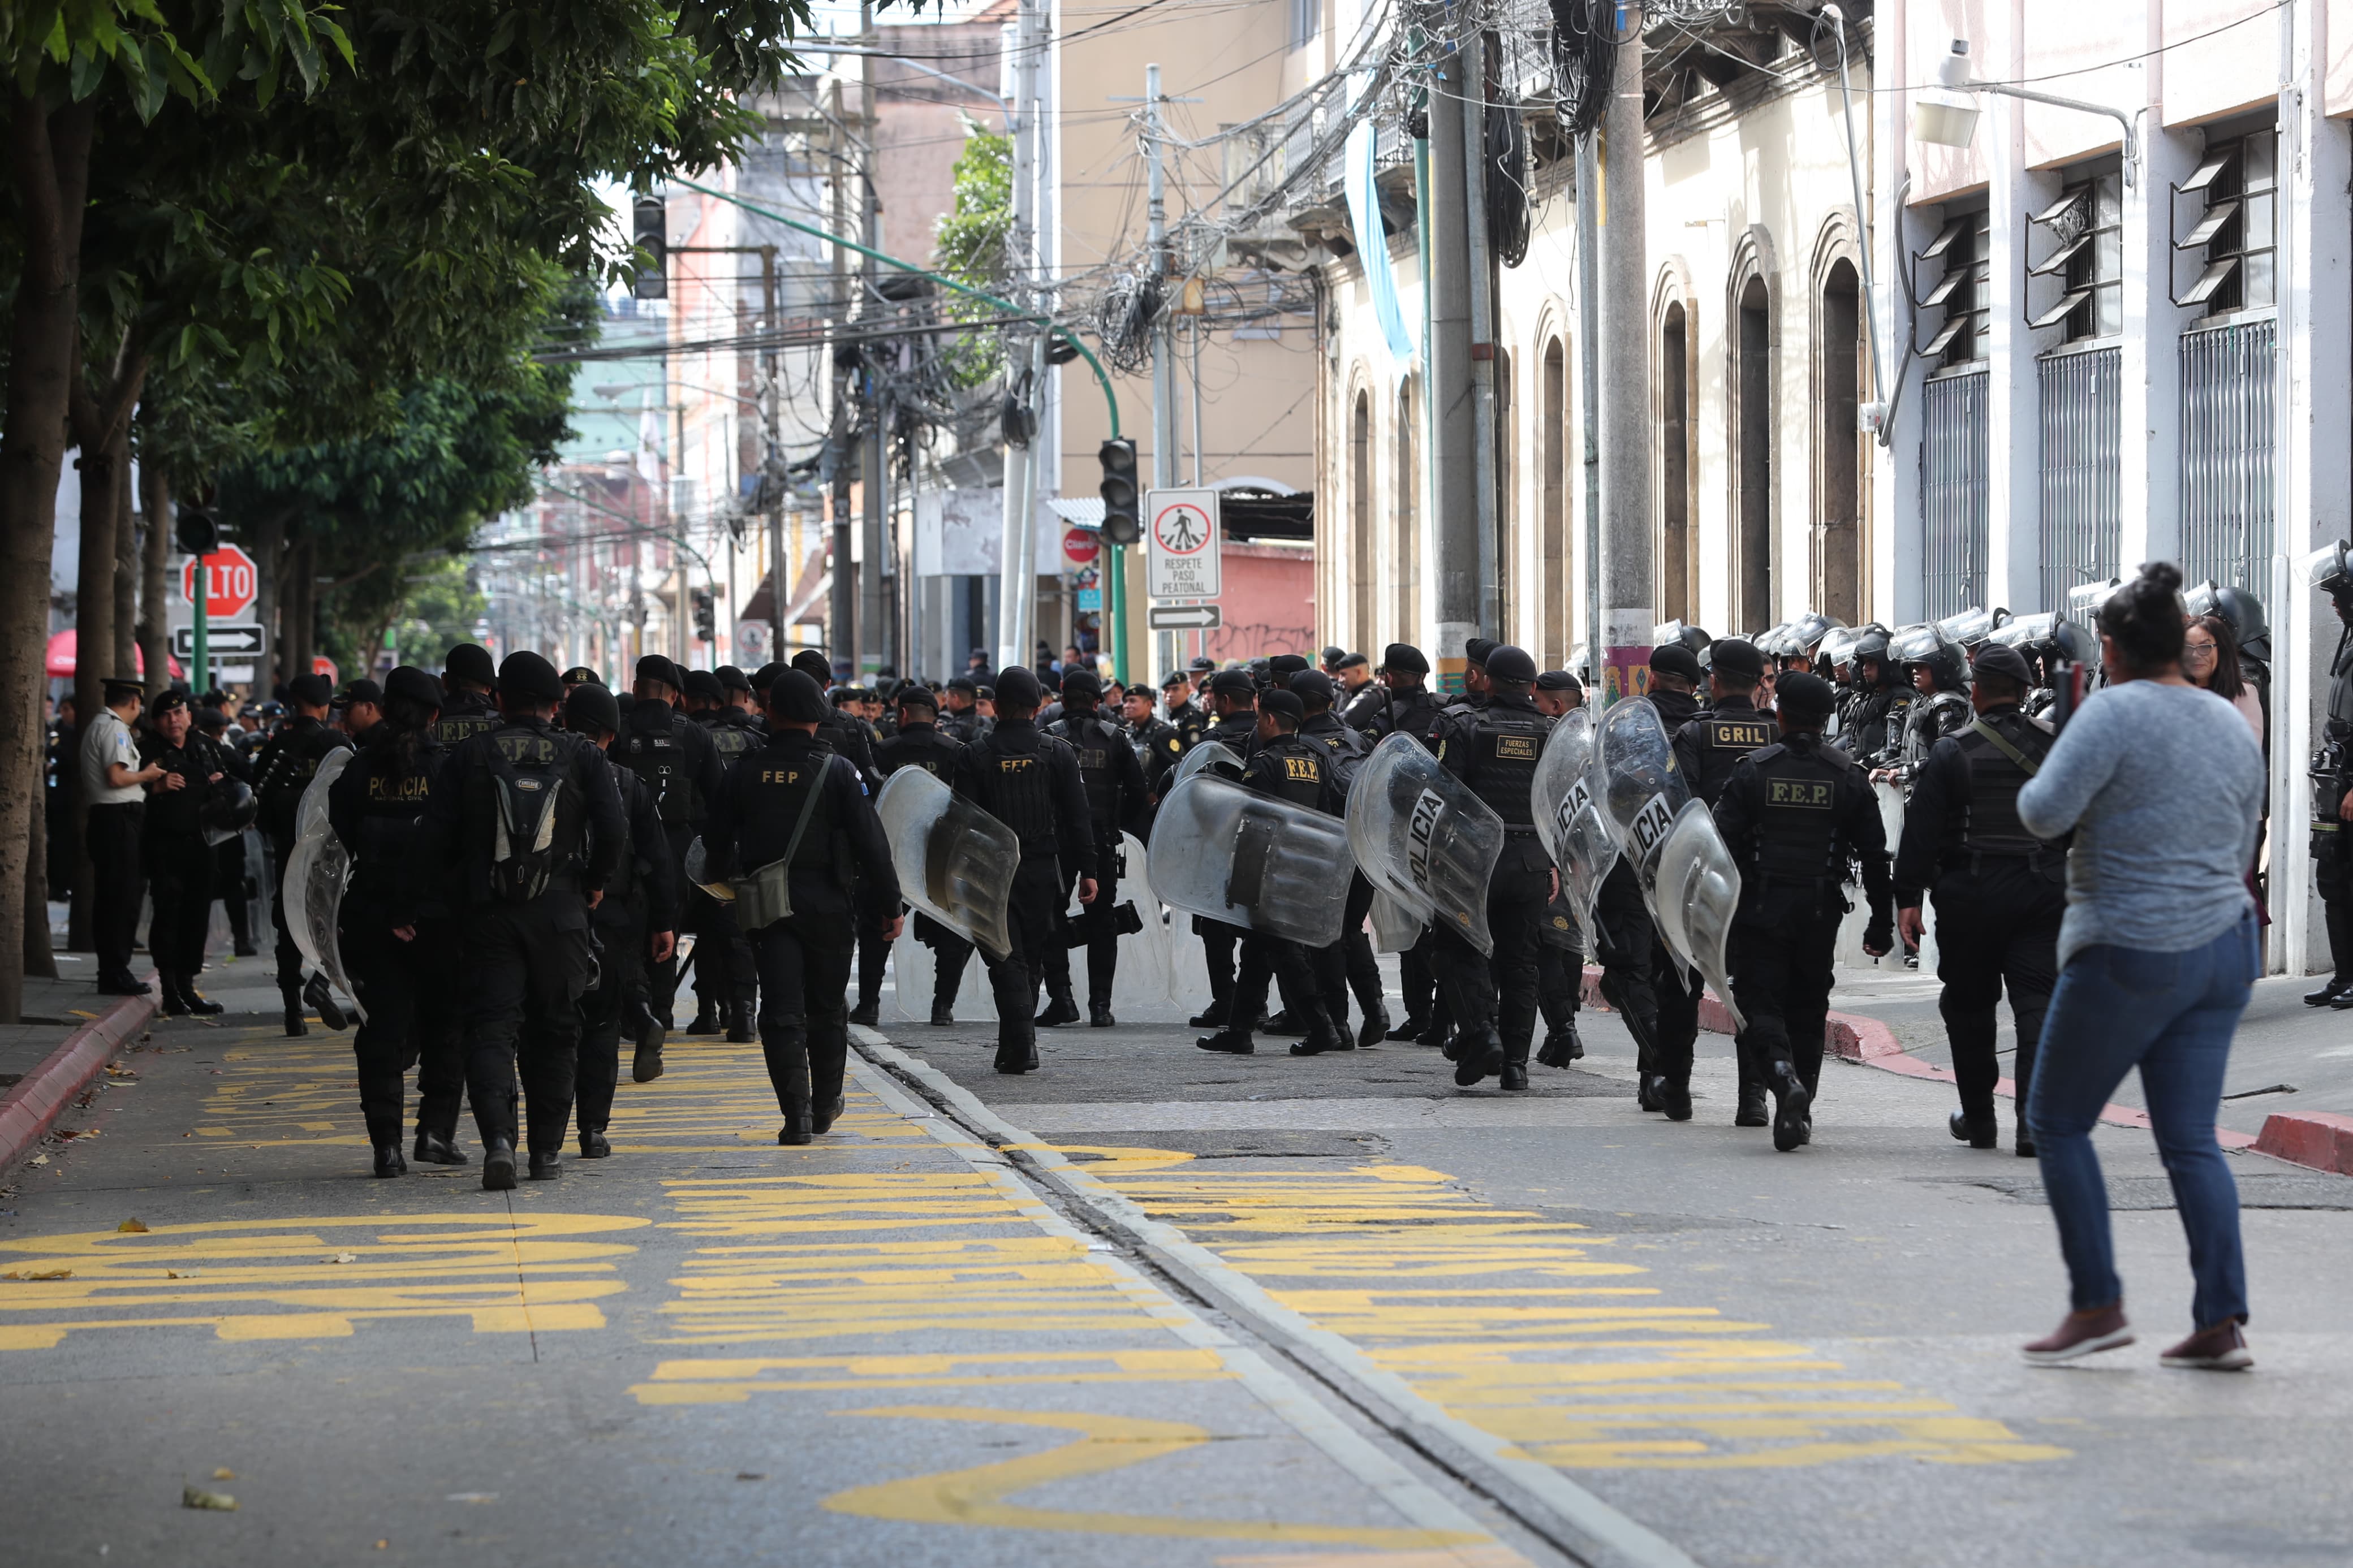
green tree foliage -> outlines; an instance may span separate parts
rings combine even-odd
[[[967,119],[965,143],[953,168],[952,209],[939,219],[935,230],[939,271],[971,287],[999,293],[1013,274],[1009,251],[1012,236],[1012,138],[990,132]],[[1004,374],[1004,354],[1000,335],[991,331],[957,334],[944,352],[956,384],[968,388],[982,385]],[[997,314],[995,309],[965,295],[948,295],[947,309],[958,320],[984,320]]]

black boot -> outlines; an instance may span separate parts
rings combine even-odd
[[[682,1033],[691,1036],[703,1036],[722,1033],[722,1026],[716,1008],[709,1002],[699,999],[697,1012]]]
[[[486,1191],[511,1191],[516,1187],[515,1153],[512,1138],[498,1136],[485,1140],[482,1187]]]
[[[528,1167],[529,1178],[535,1181],[552,1180],[561,1177],[560,1151],[533,1149],[528,1153]]]
[[[1660,1094],[1660,1084],[1663,1081],[1661,1076],[1648,1071],[1639,1073],[1637,1097],[1639,1109],[1646,1112],[1655,1112],[1662,1109]]]
[[[748,1002],[735,1002],[728,1006],[728,1024],[725,1037],[728,1043],[754,1043],[757,1038],[754,1004]]]
[[[378,1178],[388,1178],[405,1175],[407,1168],[397,1140],[393,1142],[375,1144],[373,1175]]]
[[[1473,1033],[1465,1032],[1458,1038],[1454,1080],[1458,1087],[1473,1087],[1488,1077],[1498,1076],[1504,1065],[1504,1048],[1499,1034],[1493,1026],[1487,1026]]]
[[[1038,1027],[1054,1027],[1065,1024],[1078,1022],[1082,1016],[1071,993],[1066,989],[1050,992],[1048,1006],[1035,1016],[1034,1023]]]
[[[1310,1034],[1311,1028],[1303,1016],[1295,1017],[1293,1009],[1285,1007],[1265,1021],[1261,1031],[1271,1036],[1288,1037],[1304,1037]]]
[[[1773,1136],[1776,1151],[1791,1152],[1810,1141],[1810,1114],[1811,1095],[1788,1062],[1776,1061],[1768,1067],[1768,1084],[1776,1102],[1773,1123]]]
[[[1368,1049],[1386,1039],[1393,1037],[1390,1033],[1390,1022],[1385,1007],[1376,1003],[1366,1014],[1356,1031],[1356,1039],[1358,1047]]]
[[[1661,1078],[1659,1094],[1662,1109],[1669,1121],[1679,1122],[1690,1121],[1694,1113],[1688,1076],[1669,1076]]]
[[[323,1026],[332,1031],[342,1031],[349,1026],[349,1021],[337,1003],[324,973],[312,974],[302,993],[303,997],[316,1011]]]
[[[632,1081],[646,1083],[659,1078],[663,1071],[662,1053],[666,1034],[662,1020],[649,1007],[640,1006],[636,1020],[635,1043],[631,1070]]]
[[[1356,1049],[1356,1042],[1344,1029],[1334,1024],[1327,1010],[1320,1002],[1305,1005],[1300,1011],[1306,1028],[1303,1037],[1289,1047],[1290,1054],[1302,1057],[1313,1056],[1330,1051],[1347,1051]]]
[[[1737,1107],[1734,1122],[1736,1127],[1757,1128],[1768,1125],[1770,1120],[1766,1108],[1766,1091],[1763,1085],[1751,1081],[1743,1081],[1739,1088]]]
[[[805,1145],[810,1142],[813,1131],[809,1101],[804,1097],[790,1100],[784,1112],[784,1120],[777,1135],[777,1144],[786,1146]]]
[[[1966,1110],[1954,1110],[1948,1118],[1948,1131],[1955,1140],[1966,1142],[1975,1149],[1994,1149],[1999,1147],[1999,1128],[1997,1119],[1991,1113],[1980,1118],[1973,1118]]]
[[[611,1148],[606,1133],[602,1129],[594,1130],[583,1129],[579,1133],[580,1157],[586,1159],[609,1158]]]
[[[1585,1054],[1573,1020],[1549,1030],[1535,1057],[1538,1063],[1553,1068],[1566,1068]]]
[[[1088,1024],[1093,1027],[1109,1027],[1117,1026],[1109,1001],[1090,999]]]
[[[836,1094],[826,1104],[813,1105],[811,1115],[811,1131],[818,1135],[828,1134],[845,1110],[845,1098]],[[1034,1069],[1037,1065],[1033,1048],[1028,1065]]]
[[[2303,999],[2306,1005],[2316,1007],[2327,1006],[2348,989],[2348,984],[2342,977],[2331,976],[2316,988],[2306,994]]]
[[[952,1003],[934,1000],[931,1011],[930,1023],[934,1026],[950,1026],[955,1023]]]
[[[1504,1090],[1525,1091],[1530,1087],[1526,1062],[1505,1060],[1499,1073],[1499,1088]]]
[[[157,975],[160,996],[159,1012],[167,1016],[185,1016],[189,1015],[191,1008],[182,993],[179,977],[176,972],[159,970]]]
[[[1390,1042],[1410,1041],[1419,1043],[1421,1036],[1429,1027],[1429,1019],[1409,1014],[1404,1019],[1387,1030],[1384,1037]]]
[[[1200,1028],[1220,1028],[1226,1024],[1231,1005],[1228,999],[1220,998],[1215,1000],[1202,1012],[1192,1016],[1188,1021],[1190,1026]]]
[[[1227,1054],[1249,1055],[1254,1053],[1255,1048],[1249,1030],[1222,1029],[1213,1034],[1198,1037],[1195,1043],[1199,1049]]]
[[[879,1000],[861,999],[849,1012],[848,1021],[852,1024],[871,1027],[877,1026],[879,1022]]]
[[[218,1016],[226,1011],[224,1005],[205,997],[196,990],[194,974],[182,974],[179,978],[179,994],[189,1015],[204,1016]]]
[[[419,1127],[414,1144],[413,1158],[421,1163],[454,1166],[469,1163],[469,1157],[455,1147],[450,1141],[437,1133]]]

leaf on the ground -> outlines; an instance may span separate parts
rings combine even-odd
[[[72,1279],[73,1270],[69,1268],[58,1268],[47,1270],[26,1271],[13,1271],[0,1275],[0,1279],[29,1281],[45,1281]]]
[[[118,1233],[148,1233],[150,1228],[136,1217],[132,1217],[121,1222],[117,1228]]]
[[[212,1479],[216,1481],[230,1480],[237,1479],[232,1469],[226,1468],[218,1468],[213,1473]]]
[[[182,1272],[166,1269],[166,1279],[174,1280],[193,1279],[197,1277],[197,1271],[192,1270]]]
[[[341,1252],[325,1258],[320,1261],[328,1264],[350,1264],[357,1261],[356,1254],[349,1252]]]
[[[190,1509],[226,1511],[236,1511],[239,1506],[233,1496],[188,1485],[184,1487],[182,1505]]]
[[[34,1166],[45,1166],[50,1163],[50,1157],[45,1153],[35,1156],[28,1163]]]

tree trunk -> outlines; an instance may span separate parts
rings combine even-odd
[[[44,666],[55,499],[66,446],[68,406],[79,355],[78,307],[79,250],[87,191],[93,110],[88,103],[63,107],[13,92],[7,98],[9,175],[16,193],[19,268],[9,329],[5,425],[0,425],[0,845],[23,845],[38,834],[44,785]],[[16,1022],[23,1012],[27,857],[0,854],[0,1023]]]
[[[51,939],[47,905],[47,836],[46,824],[37,817],[34,832],[29,836],[25,876],[23,958],[25,974],[55,980],[58,973]]]
[[[141,510],[144,529],[141,558],[138,640],[147,672],[147,689],[151,695],[159,694],[168,681],[169,626],[169,563],[173,527],[169,476],[159,460],[142,461],[140,470]],[[207,672],[190,669],[191,684],[201,681]]]
[[[103,386],[94,393],[78,382],[69,398],[69,423],[79,447],[81,480],[80,554],[76,600],[78,653],[74,689],[78,714],[95,714],[102,702],[102,681],[107,675],[130,675],[129,665],[114,666],[118,645],[127,640],[129,628],[117,629],[118,537],[130,501],[130,416],[145,374],[145,358],[123,346],[117,347]]]
[[[128,456],[129,447],[127,436],[123,443],[122,481],[117,486],[117,519],[112,584],[114,638],[111,662],[119,671],[132,671],[137,666],[138,592],[142,570],[133,500],[133,481]]]
[[[286,564],[284,514],[276,514],[254,522],[248,544],[257,565],[256,619],[261,630],[262,650],[255,664],[254,697],[258,702],[272,700],[277,685],[284,679],[280,672],[280,646],[278,630],[282,598],[281,588]]]
[[[290,617],[286,628],[288,680],[311,672],[315,652],[316,590],[315,542],[306,536],[290,551],[288,609]]]

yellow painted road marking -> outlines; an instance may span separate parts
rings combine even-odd
[[[751,1394],[860,1389],[902,1389],[982,1384],[1073,1384],[1117,1383],[1231,1381],[1219,1355],[1202,1348],[1064,1352],[886,1354],[818,1357],[710,1359],[663,1362],[649,1382],[629,1390],[644,1405],[745,1403]]]
[[[1007,1502],[1007,1497],[1048,1483],[1114,1471],[1199,1447],[1210,1440],[1208,1431],[1187,1423],[1098,1414],[906,1405],[835,1413],[848,1416],[1024,1425],[1079,1432],[1082,1438],[1042,1453],[844,1490],[823,1500],[830,1511],[899,1521],[1174,1538],[1236,1539],[1283,1543],[1360,1545],[1399,1549],[1484,1545],[1484,1538],[1453,1531],[1035,1509]]]

